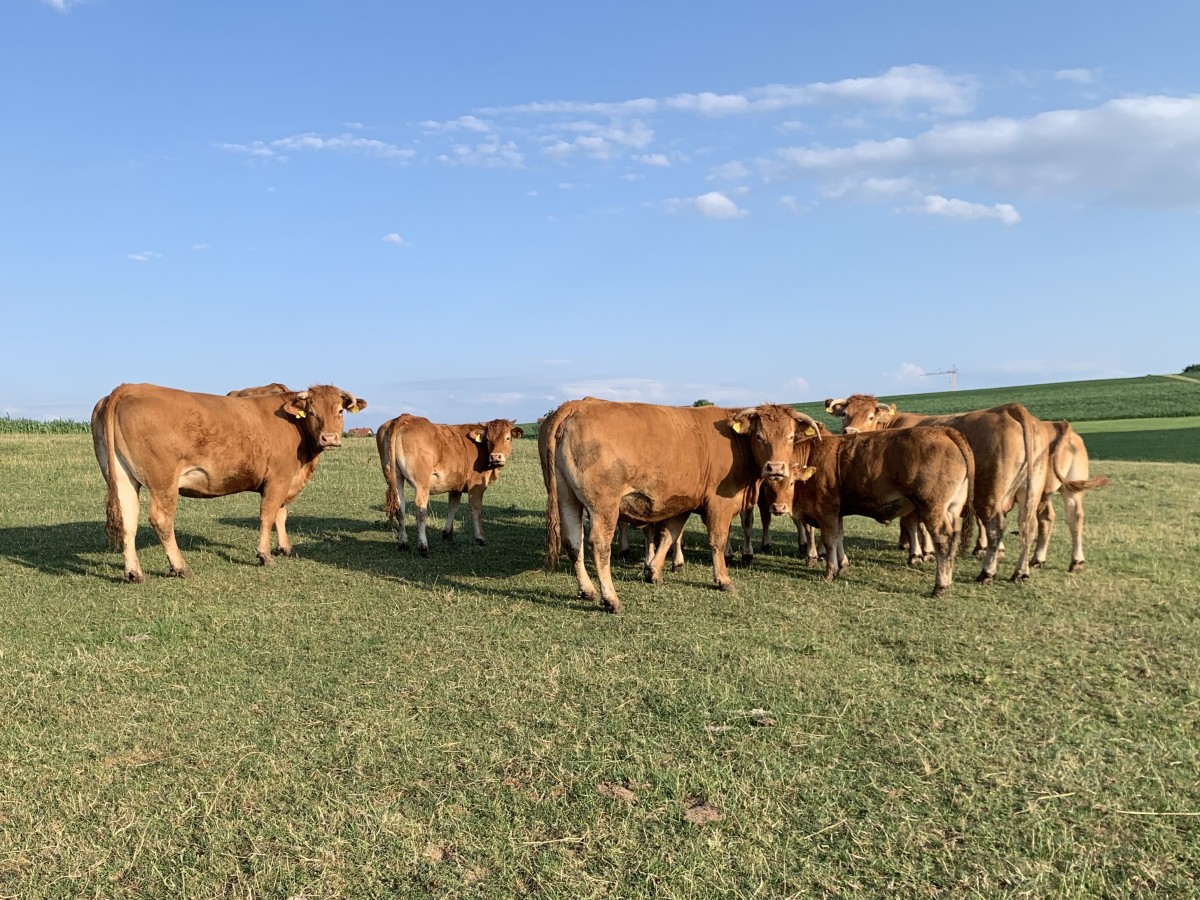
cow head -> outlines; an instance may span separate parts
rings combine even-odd
[[[469,433],[470,439],[479,445],[487,455],[486,468],[495,469],[504,467],[512,450],[512,440],[523,438],[524,430],[513,424],[511,420],[497,419],[474,427]]]
[[[896,413],[896,406],[878,401],[874,396],[855,394],[843,399],[825,399],[825,411],[842,421],[843,433],[848,434],[881,430],[888,427]]]
[[[329,385],[312,386],[307,390],[290,394],[282,410],[285,415],[294,418],[299,426],[320,449],[341,447],[341,437],[344,429],[343,420],[344,411],[358,412],[367,407],[367,402],[339,388]]]
[[[770,505],[772,514],[780,516],[790,516],[797,483],[807,482],[816,472],[815,468],[802,463],[799,458],[794,458],[787,477],[777,481],[764,481],[762,487],[763,495]],[[806,462],[808,454],[802,454]]]
[[[810,439],[820,439],[820,426],[810,417],[788,406],[769,404],[746,409],[734,414],[730,419],[730,426],[735,433],[748,435],[756,464],[760,466],[760,477],[767,480],[782,480],[789,477],[794,450],[800,443]]]

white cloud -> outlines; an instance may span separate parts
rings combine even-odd
[[[905,362],[894,372],[885,376],[897,381],[914,381],[927,375],[923,368],[910,362]]]
[[[969,112],[974,106],[976,87],[974,80],[965,76],[951,76],[932,66],[914,64],[890,68],[881,75],[799,85],[769,85],[751,89],[741,94],[683,93],[668,98],[663,102],[668,108],[714,116],[753,112],[772,111],[821,103],[849,103],[869,105],[896,113],[908,107],[928,107],[932,112],[945,115],[959,115]]]
[[[491,125],[473,115],[464,115],[446,122],[440,122],[433,120],[425,120],[420,123],[421,127],[428,131],[449,131],[466,130],[484,133],[490,133],[494,130]]]
[[[156,259],[162,258],[162,254],[155,252],[146,250],[127,254],[127,258],[134,261],[144,262]]]
[[[41,0],[46,4],[61,12],[66,12],[72,7],[82,4],[86,0]]]
[[[747,215],[746,211],[738,207],[736,203],[724,194],[718,191],[713,191],[695,198],[693,204],[696,211],[707,218],[720,220],[724,219],[737,218]]]
[[[925,181],[977,185],[1030,197],[1062,196],[1111,202],[1127,206],[1193,208],[1200,206],[1200,170],[1195,161],[1200,155],[1200,94],[1187,97],[1153,96],[1112,100],[1094,108],[1054,110],[1023,119],[1001,117],[936,126],[913,138],[865,141],[839,148],[794,147],[779,151],[782,167],[764,166],[768,174],[807,177],[924,177]]]
[[[401,245],[406,243],[405,239],[398,233],[388,233],[382,238],[382,242],[398,245]]]
[[[796,376],[786,382],[786,388],[802,393],[806,393],[811,390],[809,382],[804,377]]]
[[[824,186],[821,191],[824,196],[836,199],[849,198],[868,201],[892,199],[906,195],[912,195],[916,189],[916,182],[910,178],[892,178],[870,177],[863,179],[849,178]]]
[[[658,167],[670,167],[671,163],[667,156],[661,153],[645,154],[635,155],[633,159],[646,165]]]
[[[782,195],[779,199],[781,204],[792,212],[799,214],[808,212],[814,208],[816,204],[811,201],[805,202],[801,202],[793,195]]]
[[[1007,225],[1012,225],[1020,222],[1021,216],[1012,205],[999,203],[991,206],[957,199],[951,199],[936,195],[926,195],[921,210],[925,214],[972,221],[982,219],[997,219]]]
[[[229,143],[218,144],[219,148],[232,152],[243,153],[254,157],[286,159],[286,151],[331,151],[404,161],[411,159],[415,154],[414,150],[400,147],[378,140],[359,137],[349,133],[330,137],[325,137],[312,131],[266,142],[254,141],[247,144]]]
[[[205,251],[211,249],[211,245],[207,243],[199,243],[191,245],[194,251]]]
[[[1078,84],[1085,85],[1091,84],[1095,81],[1096,73],[1092,70],[1086,68],[1061,69],[1054,73],[1054,79],[1071,81]]]
[[[500,116],[504,115],[591,114],[607,115],[617,117],[631,115],[644,115],[654,112],[658,107],[658,102],[650,98],[642,98],[633,100],[617,102],[586,102],[564,101],[539,102],[503,107],[483,107],[473,111],[485,115]]]
[[[668,385],[664,382],[641,378],[615,378],[584,380],[562,385],[558,394],[565,397],[580,397],[589,396],[610,400],[628,402],[671,403],[673,398]]]
[[[733,161],[713,167],[708,176],[708,180],[740,180],[746,178],[751,174],[749,169],[742,163],[738,161]]]
[[[524,168],[524,155],[514,142],[487,141],[473,145],[460,144],[454,146],[449,154],[442,154],[437,157],[438,161],[451,165],[476,166],[486,168]]]

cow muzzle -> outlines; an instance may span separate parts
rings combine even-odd
[[[502,468],[506,463],[506,457],[501,454],[491,454],[489,457],[489,468]]]
[[[789,504],[779,502],[771,504],[771,510],[773,515],[782,516],[788,516],[791,512],[791,508]]]
[[[859,433],[860,429],[853,427],[845,427],[843,430],[843,434],[855,434]]]
[[[334,432],[322,432],[319,437],[318,441],[320,448],[336,448],[341,446],[341,434]]]
[[[762,472],[762,477],[769,480],[776,481],[787,477],[788,473],[788,463],[779,461],[769,461],[764,464]]]

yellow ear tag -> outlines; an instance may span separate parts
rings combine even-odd
[[[303,410],[297,410],[294,414],[295,418],[299,419],[306,417],[306,412]]]
[[[816,470],[814,467],[808,466],[804,466],[796,477],[796,480],[803,482],[808,480],[815,474]]]
[[[807,436],[812,436],[816,435],[817,431],[810,426],[805,428],[804,435]]]
[[[731,426],[732,430],[736,433],[741,433],[741,427],[740,422],[736,421],[732,421]]]
[[[471,435],[471,439],[476,443],[482,443],[483,437],[479,434]]]

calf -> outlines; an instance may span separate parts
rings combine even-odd
[[[1045,563],[1049,538],[1055,522],[1055,513],[1051,500],[1053,493],[1060,493],[1072,541],[1072,554],[1068,571],[1074,573],[1082,570],[1085,564],[1083,545],[1084,514],[1083,507],[1084,491],[1105,487],[1110,481],[1105,475],[1089,478],[1089,461],[1087,451],[1082,438],[1066,421],[1048,422],[1042,421],[1041,428],[1049,449],[1049,462],[1046,485],[1038,510],[1038,531],[1032,566],[1039,567]]]
[[[418,552],[424,557],[429,554],[426,526],[430,494],[449,493],[447,517],[442,533],[443,540],[453,540],[454,524],[463,493],[467,491],[477,545],[486,545],[481,521],[482,499],[486,488],[497,480],[512,451],[512,441],[523,436],[523,430],[504,418],[485,423],[453,425],[437,424],[418,416],[405,414],[384,423],[375,435],[386,484],[385,511],[389,521],[396,519],[398,526],[398,549],[409,549],[403,491],[396,474],[415,489]]]

